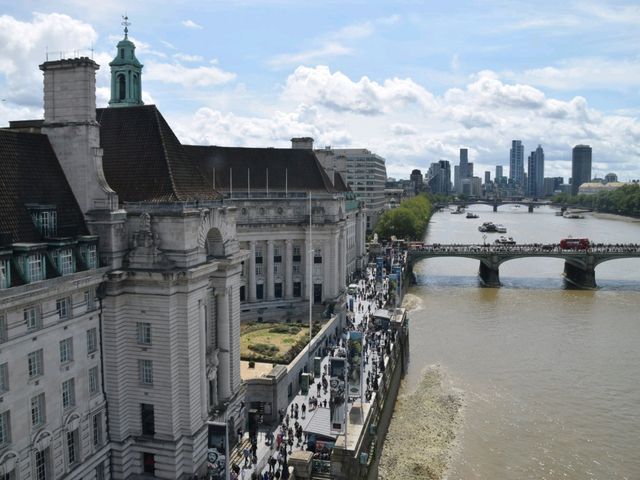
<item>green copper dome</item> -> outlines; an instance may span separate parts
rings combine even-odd
[[[109,102],[110,107],[130,106],[143,105],[141,98],[141,71],[143,66],[138,60],[135,55],[135,44],[128,39],[128,18],[124,16],[125,36],[117,45],[117,54],[113,61],[109,63],[111,70],[111,98]]]

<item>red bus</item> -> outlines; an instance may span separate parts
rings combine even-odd
[[[586,238],[569,238],[565,239],[560,239],[560,246],[562,249],[579,250],[585,250],[590,248],[590,241]]]

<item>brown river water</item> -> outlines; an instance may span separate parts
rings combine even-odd
[[[597,290],[585,291],[569,289],[562,276],[563,260],[535,258],[508,261],[500,267],[501,288],[484,288],[479,285],[477,259],[439,258],[420,261],[415,268],[418,283],[405,298],[410,320],[411,362],[382,455],[381,479],[446,478],[451,480],[544,479],[584,480],[640,479],[640,259],[610,261],[596,267]],[[480,218],[470,219],[444,211],[433,216],[425,240],[430,243],[483,243],[478,225],[486,221],[504,224],[517,243],[555,243],[568,236],[587,237],[597,243],[640,243],[640,222],[620,217],[586,214],[584,219],[567,219],[553,215],[555,210],[544,206],[528,214],[526,207],[503,206],[495,213],[487,206],[471,206]],[[487,234],[486,242],[493,242],[497,234]]]

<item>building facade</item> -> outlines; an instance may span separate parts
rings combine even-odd
[[[335,149],[327,148],[315,151],[323,166],[335,165],[341,175],[359,200],[363,201],[366,212],[366,227],[368,232],[373,231],[379,218],[385,210],[385,194],[386,170],[385,159],[366,149]]]
[[[544,152],[540,144],[537,149],[531,152],[530,156],[528,158],[528,165],[527,186],[526,195],[533,197],[542,197],[545,195],[544,184]]]
[[[525,186],[524,180],[525,176],[524,165],[524,147],[522,144],[521,140],[513,140],[510,151],[509,178],[516,186],[521,187]]]
[[[592,148],[588,145],[576,145],[572,151],[572,176],[571,191],[572,195],[577,195],[579,192],[579,188],[581,184],[591,181],[592,155]]]

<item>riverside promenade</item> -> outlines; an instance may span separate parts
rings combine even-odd
[[[372,271],[368,270],[365,278],[357,282],[357,293],[346,295],[347,317],[346,326],[339,337],[330,345],[327,353],[321,360],[321,375],[313,379],[306,395],[301,390],[294,395],[286,409],[279,412],[279,425],[274,427],[262,425],[258,430],[257,438],[251,440],[246,432],[241,442],[231,453],[231,479],[273,479],[288,478],[292,470],[293,457],[306,457],[295,452],[308,452],[313,449],[313,472],[305,478],[331,478],[331,448],[319,447],[322,443],[311,444],[310,439],[321,431],[330,436],[329,414],[330,396],[328,385],[329,357],[334,356],[346,356],[347,332],[356,330],[364,333],[364,346],[363,350],[364,370],[363,384],[364,394],[362,399],[350,399],[347,405],[347,436],[341,434],[334,439],[335,445],[347,450],[355,449],[364,435],[362,424],[363,414],[371,409],[371,402],[377,401],[377,393],[392,346],[392,334],[375,328],[374,313],[387,305],[389,284],[387,278],[376,281]],[[311,452],[306,454],[307,458],[311,456]]]

